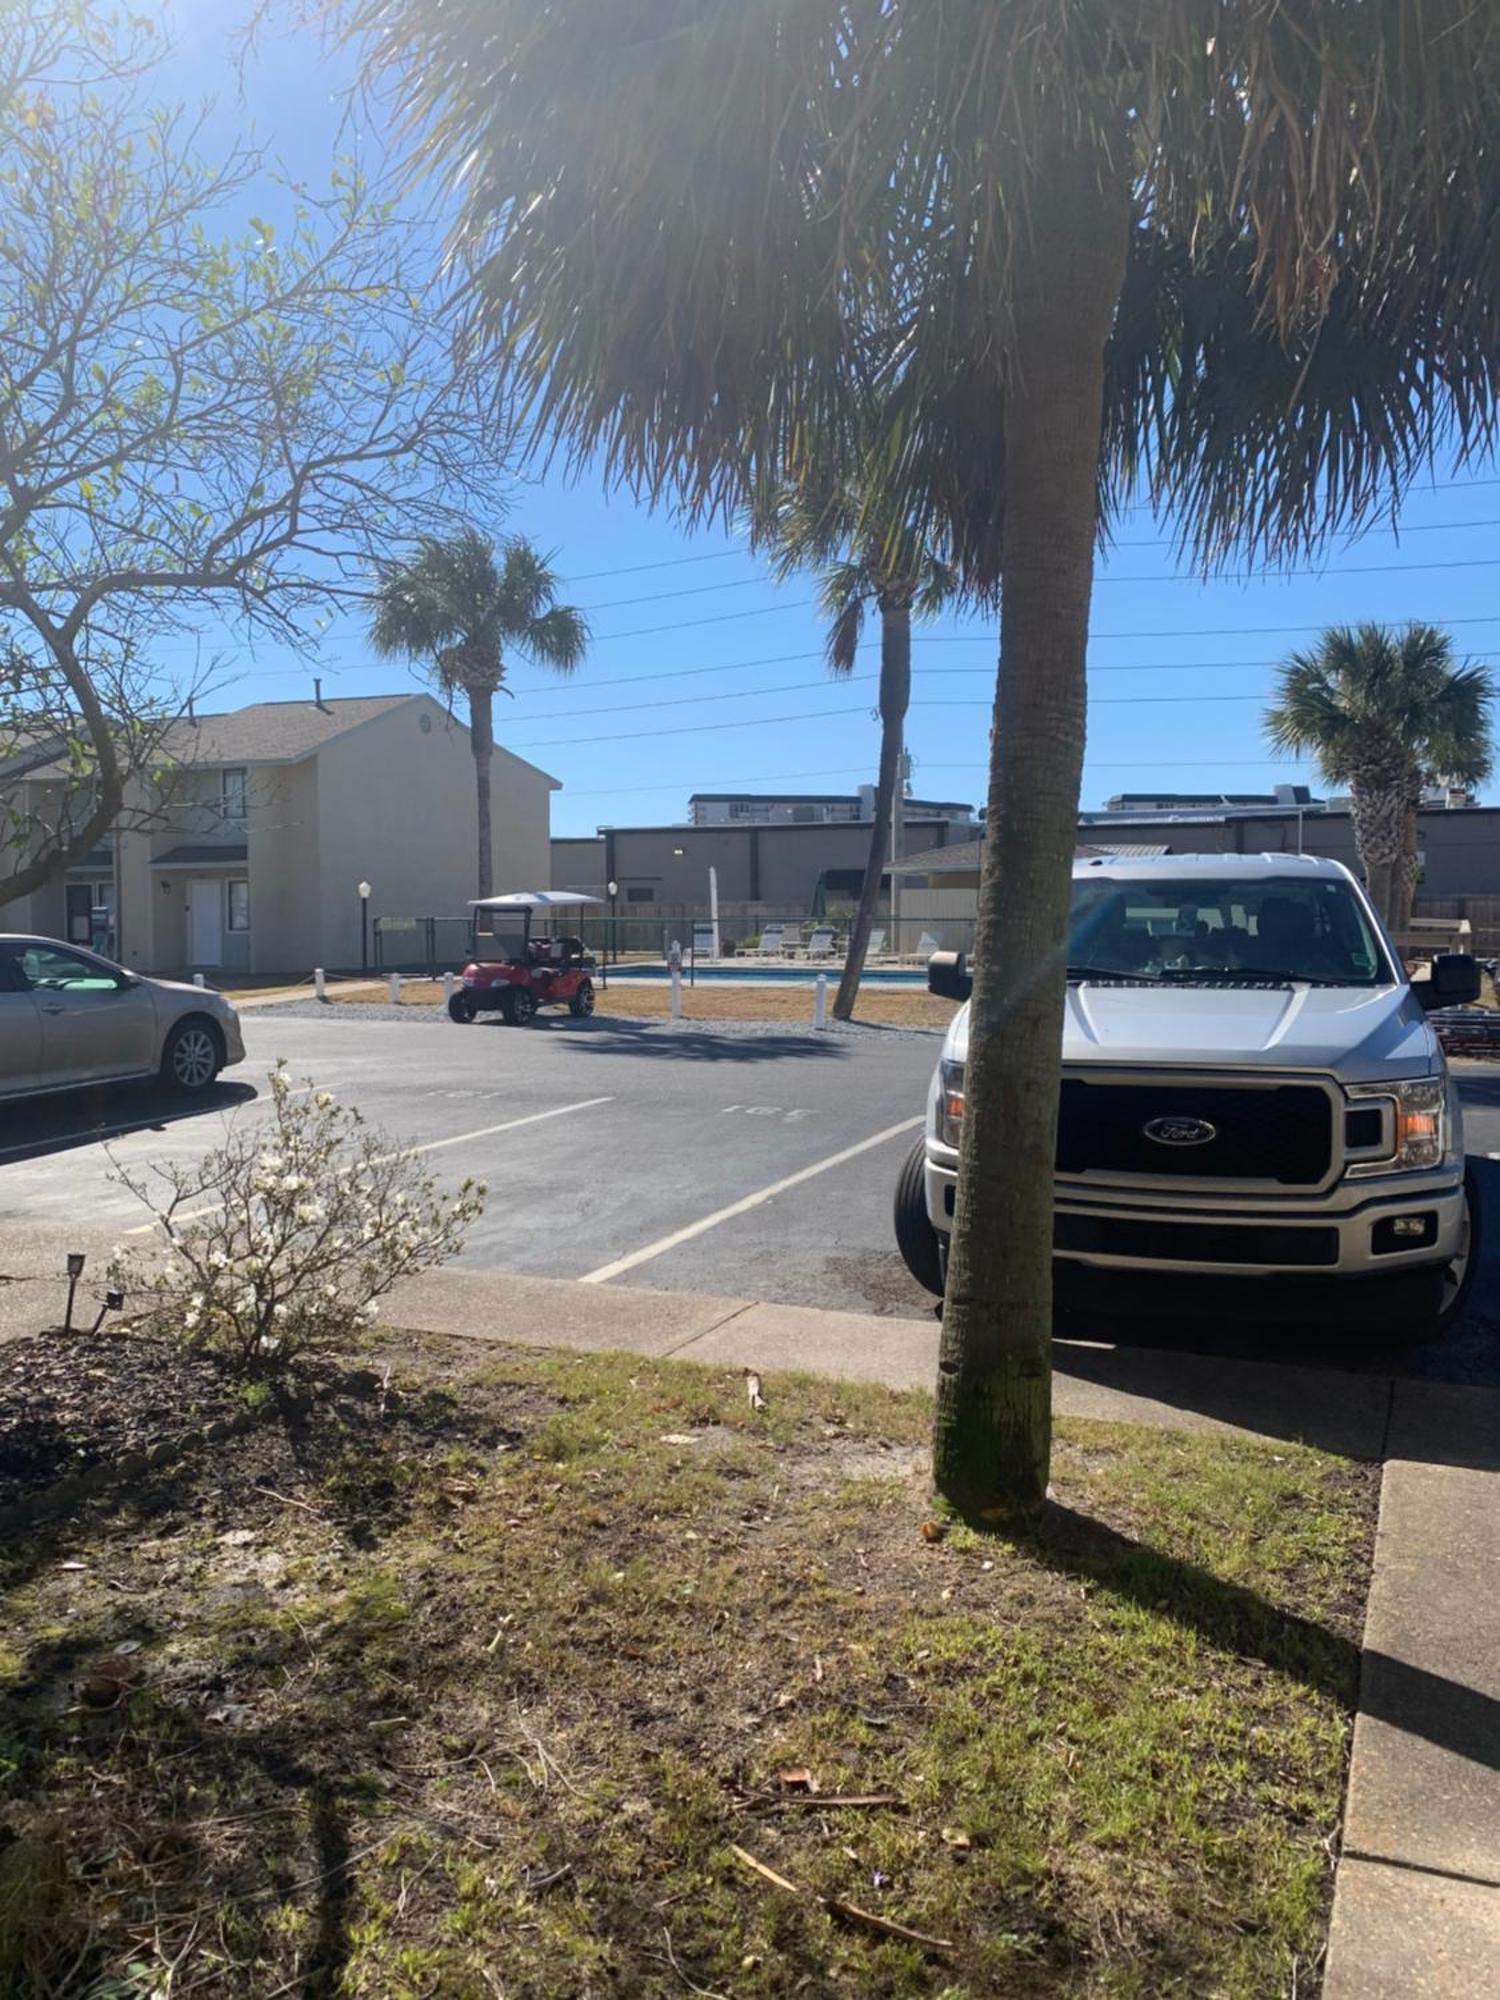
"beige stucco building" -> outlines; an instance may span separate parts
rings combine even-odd
[[[108,948],[123,963],[142,972],[269,975],[358,966],[362,954],[360,882],[370,884],[370,918],[462,917],[476,889],[476,780],[467,729],[428,694],[416,693],[258,704],[180,724],[169,738],[162,805],[139,787],[128,826],[64,879],[0,908],[0,927],[87,942],[108,927]],[[559,781],[497,746],[492,770],[494,869],[496,888],[546,887],[550,874],[550,798]],[[44,767],[22,779],[44,811],[48,778]]]

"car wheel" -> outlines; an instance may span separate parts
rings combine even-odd
[[[570,1012],[575,1018],[586,1018],[592,1015],[595,1009],[595,992],[591,981],[584,980],[568,1004]]]
[[[536,999],[530,989],[525,987],[516,987],[510,997],[510,1007],[508,1017],[513,1024],[520,1026],[528,1025],[534,1019],[537,1009]]]
[[[176,1024],[169,1034],[164,1047],[161,1065],[162,1080],[168,1087],[185,1092],[201,1092],[212,1085],[223,1063],[222,1046],[215,1028],[205,1020],[189,1019]]]
[[[459,991],[450,996],[447,1009],[450,1020],[459,1024],[471,1024],[476,1017],[477,1007],[472,995],[465,991]]]
[[[906,1267],[914,1279],[934,1296],[941,1297],[944,1289],[944,1262],[940,1237],[928,1214],[925,1195],[925,1143],[919,1140],[904,1163],[897,1180],[894,1204],[894,1223],[897,1245]]]

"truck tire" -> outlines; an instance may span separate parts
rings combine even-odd
[[[1427,1338],[1441,1338],[1463,1316],[1475,1280],[1483,1238],[1482,1211],[1478,1180],[1471,1168],[1466,1170],[1464,1184],[1465,1217],[1459,1257],[1444,1270],[1439,1307]]]
[[[450,1020],[461,1025],[471,1024],[476,1019],[477,1009],[473,996],[464,990],[451,995],[448,1002],[447,1010]]]
[[[938,1231],[934,1228],[927,1211],[925,1193],[925,1142],[919,1139],[904,1163],[897,1180],[894,1202],[894,1224],[897,1246],[908,1271],[922,1287],[938,1298],[943,1295],[943,1261]]]

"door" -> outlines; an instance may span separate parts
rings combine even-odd
[[[155,1007],[149,987],[114,968],[107,961],[49,945],[21,945],[16,958],[40,1019],[42,1079],[50,1086],[153,1072],[159,1060]]]
[[[0,1095],[38,1087],[41,1083],[41,1023],[35,1000],[25,985],[11,948],[0,946]]]
[[[218,880],[194,879],[189,881],[188,930],[188,963],[194,967],[218,967],[222,961],[222,886]]]
[[[93,924],[94,892],[91,883],[71,883],[66,886],[66,935],[69,943],[90,946],[93,942]]]

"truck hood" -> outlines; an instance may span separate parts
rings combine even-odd
[[[1436,1073],[1440,1060],[1436,1038],[1409,986],[1338,988],[1303,986],[1265,988],[1114,986],[1085,981],[1067,988],[1062,1059],[1069,1068],[1093,1065],[1335,1071],[1345,1083]],[[969,1007],[964,1005],[949,1029],[944,1055],[957,1061],[967,1058]]]

